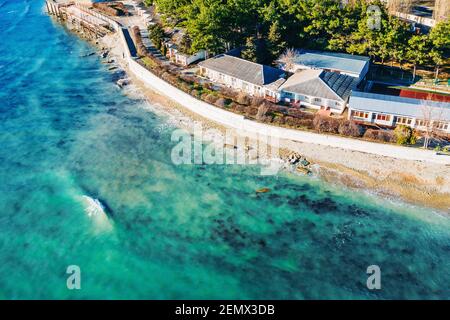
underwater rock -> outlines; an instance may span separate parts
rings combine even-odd
[[[297,172],[301,173],[305,175],[310,175],[311,173],[312,172],[308,169],[300,166],[296,168]]]
[[[120,87],[122,87],[128,85],[130,83],[129,79],[121,79],[117,80],[116,84]]]

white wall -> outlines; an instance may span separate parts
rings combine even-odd
[[[180,54],[176,53],[175,56],[176,62],[185,66],[187,66],[198,60],[205,59],[206,55],[206,51],[202,50],[201,50],[195,54],[188,56],[189,55]]]

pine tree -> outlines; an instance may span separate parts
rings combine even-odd
[[[246,40],[245,48],[242,52],[242,58],[250,61],[257,62],[257,57],[258,53],[257,52],[257,48],[256,39],[253,37],[248,37]]]
[[[285,41],[282,40],[281,30],[280,29],[280,25],[278,21],[275,21],[270,27],[268,37],[268,49],[271,56],[272,60],[278,58],[283,51],[287,45]]]

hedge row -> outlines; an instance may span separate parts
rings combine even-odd
[[[143,43],[139,27],[135,26],[134,26],[131,33],[133,40],[134,41],[138,56],[143,57],[150,55],[146,47]]]
[[[108,15],[113,16],[119,16],[128,15],[128,12],[126,8],[123,3],[118,2],[115,2],[111,3],[93,3],[93,7],[98,10]]]

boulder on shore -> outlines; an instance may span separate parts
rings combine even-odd
[[[293,152],[291,153],[290,153],[288,157],[288,161],[289,163],[294,165],[301,161],[302,160],[302,156],[298,153],[297,152]]]

